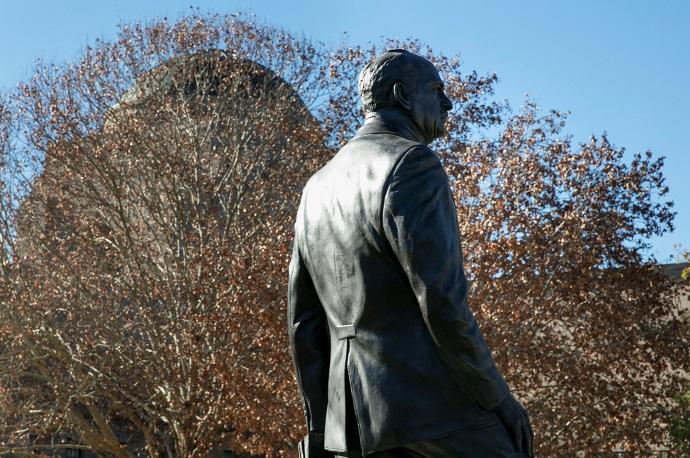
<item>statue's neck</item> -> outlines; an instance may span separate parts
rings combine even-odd
[[[367,113],[363,127],[369,129],[379,126],[385,130],[389,130],[401,136],[410,140],[425,144],[429,144],[428,143],[414,122],[407,113],[400,109],[394,108],[389,108]]]

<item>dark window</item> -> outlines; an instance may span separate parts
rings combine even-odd
[[[80,449],[74,449],[68,448],[67,450],[66,448],[65,458],[82,458],[82,450]]]

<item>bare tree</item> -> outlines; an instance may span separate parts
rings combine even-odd
[[[667,191],[661,172],[664,160],[652,160],[652,154],[637,155],[626,165],[623,150],[615,148],[604,136],[576,146],[562,132],[564,116],[555,112],[541,116],[530,102],[523,112],[509,119],[496,141],[467,146],[458,164],[453,167],[458,177],[456,189],[467,247],[468,265],[476,284],[473,294],[491,340],[508,344],[498,348],[498,361],[530,406],[539,430],[539,450],[548,457],[575,452],[594,453],[620,448],[641,454],[668,445],[668,421],[674,410],[673,398],[688,374],[688,339],[674,310],[676,287],[653,261],[643,257],[649,236],[671,229],[671,204],[661,199]],[[468,186],[485,190],[478,195],[468,190]]]
[[[142,444],[151,456],[198,456],[235,438],[247,449],[286,448],[294,437],[292,412],[297,410],[289,361],[285,358],[281,316],[283,264],[289,242],[289,227],[283,223],[291,217],[300,187],[326,153],[321,129],[308,110],[324,87],[318,51],[311,45],[276,30],[228,18],[190,16],[171,26],[164,21],[144,27],[123,28],[118,41],[87,49],[80,62],[60,69],[42,67],[14,100],[27,132],[27,153],[43,166],[18,210],[11,291],[4,313],[14,326],[11,354],[19,357],[9,384],[20,427],[12,430],[14,442],[32,449],[61,431],[73,432],[97,453],[131,457]],[[261,429],[267,432],[250,438],[241,434]],[[314,98],[303,101],[294,88]]]

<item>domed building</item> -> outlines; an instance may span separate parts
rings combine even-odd
[[[176,194],[194,194],[192,187],[225,191],[218,193],[195,194],[212,216],[217,219],[234,219],[227,213],[240,210],[240,199],[255,199],[250,203],[255,207],[266,203],[266,211],[275,216],[287,206],[292,212],[302,185],[329,153],[323,145],[320,126],[294,89],[284,80],[266,67],[251,61],[234,57],[227,50],[210,50],[172,59],[139,77],[137,81],[105,115],[102,128],[85,138],[54,144],[47,152],[42,175],[36,179],[32,192],[20,209],[18,247],[19,254],[25,256],[34,251],[31,246],[39,240],[49,240],[58,233],[64,234],[70,224],[66,209],[87,213],[107,226],[108,214],[98,204],[118,193],[124,204],[137,207],[140,218],[149,219],[146,201],[158,187],[167,186],[165,174],[178,177]],[[155,209],[173,211],[171,204],[160,195]],[[106,173],[121,175],[120,184],[107,180]],[[142,236],[153,229],[147,225],[135,231]],[[139,186],[150,193],[137,196],[132,191]],[[60,189],[67,191],[69,202],[62,201]],[[259,186],[261,190],[257,196],[247,195]]]

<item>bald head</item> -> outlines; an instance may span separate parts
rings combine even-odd
[[[359,78],[359,88],[365,113],[376,111],[385,108],[395,107],[397,103],[393,93],[393,87],[396,82],[403,82],[408,91],[414,91],[421,78],[428,78],[429,73],[436,72],[435,67],[426,59],[403,49],[391,49],[377,56],[361,71]]]

